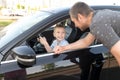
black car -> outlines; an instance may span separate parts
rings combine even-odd
[[[31,71],[31,74],[27,73],[27,79],[32,80],[61,80],[80,80],[80,77],[85,76],[91,80],[118,80],[120,79],[119,74],[120,73],[118,65],[116,61],[113,56],[109,53],[108,49],[101,44],[101,43],[96,40],[94,42],[90,47],[83,49],[71,51],[67,51],[62,54],[58,55],[56,55],[53,53],[47,53],[43,45],[42,45],[37,41],[37,37],[40,35],[46,37],[47,40],[50,45],[54,39],[52,32],[53,32],[54,25],[59,24],[61,24],[65,26],[66,30],[66,40],[70,43],[77,41],[77,40],[82,38],[89,32],[89,28],[85,31],[84,32],[75,27],[74,23],[70,20],[69,12],[69,8],[58,8],[56,9],[42,10],[38,12],[35,14],[25,17],[24,17],[16,22],[11,24],[2,30],[0,32],[0,59],[1,63],[0,68],[0,73],[3,74],[16,71],[16,70],[25,69],[28,71]],[[109,9],[120,11],[120,6],[91,6],[94,10]],[[33,76],[32,69],[35,68],[37,67],[35,66],[39,66],[39,70],[36,70],[36,74],[35,72]]]

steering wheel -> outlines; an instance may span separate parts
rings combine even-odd
[[[45,47],[44,49],[44,45],[42,45],[39,41],[35,40],[37,41],[35,42],[33,47],[34,51],[38,54],[46,52]],[[36,39],[41,36],[40,33]]]

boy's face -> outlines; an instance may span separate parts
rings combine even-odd
[[[55,28],[55,29],[53,34],[55,38],[59,41],[61,41],[65,39],[66,32],[64,28],[60,27],[59,27]]]

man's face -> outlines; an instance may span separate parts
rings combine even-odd
[[[83,31],[88,28],[89,24],[88,26],[88,18],[79,14],[78,15],[77,19],[71,16],[71,20],[74,22],[75,26],[79,28],[80,29],[82,30],[80,31]]]

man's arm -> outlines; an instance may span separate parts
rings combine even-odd
[[[85,48],[89,46],[91,44],[92,44],[95,39],[95,38],[90,32],[86,37],[75,42],[65,46],[57,46],[54,50],[54,52],[58,54],[66,50],[72,50]]]
[[[120,40],[115,44],[113,45],[110,51],[116,59],[120,67]]]

